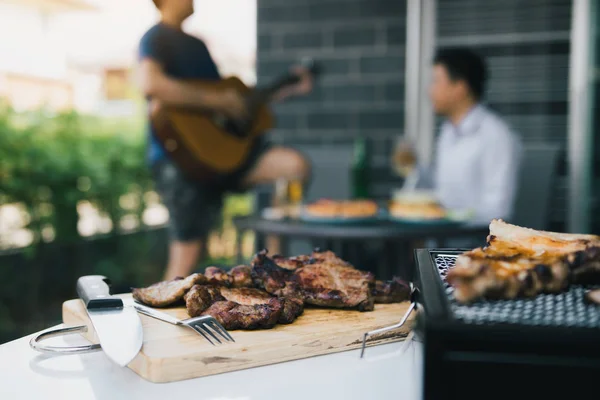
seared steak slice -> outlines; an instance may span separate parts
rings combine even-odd
[[[314,248],[311,258],[315,261],[308,263],[322,262],[326,262],[330,264],[340,265],[350,267],[354,267],[350,263],[340,258],[332,251],[322,251],[318,248]]]
[[[221,288],[220,293],[226,300],[235,302],[239,304],[246,305],[273,304],[273,300],[281,302],[282,311],[277,322],[285,324],[293,322],[303,311],[303,299],[295,298],[279,297],[281,298],[274,297],[266,292],[255,288],[239,288],[235,289]]]
[[[322,251],[318,248],[315,248],[311,255],[301,255],[287,258],[280,255],[276,255],[272,256],[273,261],[279,266],[285,269],[291,270],[295,270],[307,264],[324,263],[341,265],[349,267],[353,267],[351,264],[336,256],[335,253],[331,251]]]
[[[231,278],[232,283],[232,287],[237,288],[248,287],[252,287],[253,285],[251,274],[251,267],[244,265],[240,265],[233,268],[228,272]]]
[[[246,329],[269,328],[277,322],[282,323],[291,323],[303,312],[303,304],[294,299],[278,298],[258,289],[250,288],[231,288],[203,285],[195,285],[185,296],[187,310],[190,316],[211,315],[221,322],[224,321],[223,326],[227,329]]]
[[[156,307],[166,307],[174,304],[183,298],[184,294],[194,285],[199,283],[201,284],[206,283],[206,279],[204,275],[196,273],[184,278],[179,278],[169,281],[158,282],[146,288],[134,288],[132,291],[133,298],[138,301],[149,306]]]
[[[370,311],[374,309],[374,300],[371,293],[371,289],[375,282],[373,274],[339,264],[330,264],[326,262],[318,262],[313,264],[308,264],[298,269],[294,273],[305,302],[320,306],[340,308],[357,308],[361,311]]]
[[[274,255],[272,258],[275,263],[280,267],[289,270],[294,270],[304,265],[304,263],[309,261],[310,257],[305,255],[286,258],[286,257],[279,255]]]
[[[410,288],[407,283],[399,278],[395,277],[390,281],[386,282],[377,280],[372,291],[375,303],[394,303],[406,301],[410,298]]]
[[[256,254],[252,262],[252,277],[254,285],[259,288],[263,289],[267,292],[276,296],[297,296],[300,294],[298,285],[294,280],[296,279],[292,270],[282,268],[275,263],[271,258],[267,257],[267,250],[263,250]]]
[[[272,298],[270,302],[266,304],[245,305],[230,301],[219,301],[213,304],[200,315],[209,315],[215,318],[225,329],[230,330],[243,329],[247,330],[272,328],[276,324],[281,313],[282,306],[280,301],[276,298]]]
[[[210,284],[229,287],[232,283],[232,277],[223,270],[214,266],[206,267],[204,274],[208,280],[209,285]]]
[[[201,315],[203,311],[210,307],[214,303],[220,301],[224,301],[225,299],[220,293],[219,287],[204,285],[194,285],[184,297],[188,314],[193,317]]]
[[[255,285],[262,288],[269,293],[279,296],[291,297],[295,296],[303,299],[305,303],[328,307],[343,308],[357,308],[362,311],[369,311],[374,309],[371,289],[375,282],[373,275],[353,268],[329,256],[318,259],[312,257],[306,258],[302,266],[292,270],[279,267],[271,258],[267,257],[267,251],[263,250],[254,257],[252,275]]]

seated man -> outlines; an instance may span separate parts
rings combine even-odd
[[[420,181],[418,186],[434,188],[438,200],[445,208],[457,210],[471,210],[474,214],[473,222],[487,224],[493,218],[511,219],[516,190],[521,153],[521,143],[519,138],[501,118],[481,103],[487,76],[485,63],[478,55],[467,49],[458,48],[440,50],[434,59],[433,80],[430,90],[430,96],[435,112],[445,117],[437,142],[433,166],[428,171],[420,167]],[[400,158],[414,163],[415,157],[405,157]]]
[[[169,280],[179,276],[188,276],[196,266],[202,246],[202,242],[220,218],[224,191],[242,191],[255,185],[273,182],[280,179],[305,181],[310,173],[310,164],[300,153],[290,148],[271,146],[264,140],[257,141],[244,165],[228,176],[223,176],[218,183],[192,180],[174,163],[157,138],[153,128],[149,123],[149,157],[157,190],[169,212],[171,241],[169,251],[169,261],[164,279]],[[182,31],[182,22],[193,14],[193,0],[153,0],[161,15],[161,20],[142,37],[139,48],[140,70],[140,87],[150,104],[149,108],[154,111],[163,106],[179,106],[218,111],[233,117],[244,116],[247,112],[244,99],[236,91],[222,92],[210,90],[199,90],[184,81],[188,79],[219,80],[220,76],[212,57],[203,41]],[[272,96],[279,100],[292,95],[308,94],[312,87],[312,80],[306,69],[297,68],[295,72],[301,79],[296,85],[282,89]]]

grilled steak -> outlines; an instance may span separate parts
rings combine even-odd
[[[577,235],[533,230],[508,224],[501,220],[493,220],[490,225],[490,234],[485,247],[472,250],[461,255],[456,260],[455,267],[448,271],[446,279],[455,288],[454,295],[457,300],[465,303],[481,298],[509,298],[533,296],[545,292],[557,292],[563,290],[572,282],[585,284],[600,282],[600,237],[592,235]]]
[[[214,266],[206,267],[204,274],[208,280],[208,283],[214,285],[230,287],[232,283],[232,277],[223,270]]]
[[[294,296],[302,298],[305,303],[322,306],[338,308],[357,308],[362,311],[371,311],[374,307],[374,301],[371,291],[375,283],[374,277],[371,273],[358,270],[330,256],[322,257],[308,260],[300,267],[293,270],[282,268],[267,256],[267,251],[263,250],[256,255],[253,261],[252,277],[255,284],[270,293],[279,296]]]
[[[219,301],[225,301],[225,299],[220,293],[219,287],[204,285],[195,285],[185,294],[184,298],[188,314],[192,317],[198,316],[213,304]]]
[[[166,307],[174,304],[183,298],[184,295],[193,285],[206,283],[206,276],[196,273],[184,278],[178,278],[168,281],[159,282],[146,288],[134,288],[132,291],[133,298],[138,301],[149,306],[156,307]]]
[[[285,324],[293,322],[298,316],[302,314],[304,308],[302,299],[295,297],[284,297],[276,298],[264,291],[253,288],[241,288],[235,289],[221,288],[220,293],[226,300],[235,302],[239,304],[246,305],[271,304],[274,298],[280,301],[283,308],[277,322]]]
[[[281,302],[276,298],[272,298],[268,304],[245,305],[230,301],[221,301],[214,303],[200,315],[209,315],[215,318],[225,329],[230,330],[243,329],[247,330],[272,328],[276,324],[281,313]]]
[[[232,287],[236,288],[247,287],[252,287],[253,285],[251,275],[251,267],[244,265],[233,267],[229,272],[232,282]]]
[[[385,282],[383,281],[376,281],[375,286],[372,290],[372,293],[375,303],[395,303],[405,301],[410,298],[410,288],[407,283],[399,278],[395,277],[390,281]]]
[[[350,267],[352,267],[352,265],[338,257],[331,251],[322,251],[316,247],[311,255],[301,255],[287,258],[280,255],[276,255],[272,256],[273,261],[279,266],[285,269],[294,270],[307,264],[324,263],[340,265]]]
[[[250,288],[231,288],[203,285],[196,285],[185,295],[186,307],[190,316],[210,315],[216,318],[227,329],[246,329],[271,328],[276,322],[283,323],[291,323],[303,312],[303,303],[295,299],[279,298],[272,296],[261,290]]]
[[[271,258],[267,257],[267,251],[263,250],[254,257],[252,264],[252,277],[254,285],[259,288],[263,289],[267,292],[276,296],[298,296],[302,297],[293,270],[279,267]]]

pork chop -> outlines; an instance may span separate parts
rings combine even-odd
[[[230,301],[219,301],[213,304],[200,315],[209,315],[216,319],[225,329],[230,330],[245,329],[243,330],[268,329],[275,326],[281,313],[281,302],[276,298],[272,298],[270,302],[266,304],[245,305]]]
[[[136,288],[132,289],[132,295],[135,300],[152,307],[166,307],[174,304],[181,300],[185,294],[193,285],[206,283],[207,279],[204,275],[196,273],[184,278],[179,278],[169,281],[159,282],[145,288]]]
[[[219,268],[212,266],[208,266],[205,270],[204,274],[207,279],[209,284],[220,286],[224,286],[229,287],[232,283],[232,277],[225,271]]]
[[[410,298],[410,287],[406,282],[395,276],[391,281],[382,281],[378,280],[375,282],[375,286],[372,290],[372,293],[375,303],[395,303],[405,301]]]
[[[312,260],[293,270],[279,267],[272,258],[267,257],[267,251],[263,250],[254,257],[252,268],[252,275],[255,285],[276,296],[299,297],[306,303],[321,306],[339,308],[356,308],[362,311],[371,311],[374,307],[374,301],[371,291],[375,283],[375,279],[371,273],[358,270],[327,257]]]
[[[303,311],[303,303],[294,299],[278,298],[258,289],[250,288],[228,288],[219,286],[195,285],[185,296],[187,312],[190,316],[211,315],[221,322],[226,329],[247,329],[270,328],[277,322],[286,324],[294,321]]]
[[[233,268],[228,272],[231,278],[232,283],[232,287],[236,288],[249,287],[253,286],[251,275],[251,267],[246,265],[240,265]]]
[[[530,229],[508,224],[501,220],[493,220],[490,225],[490,232],[486,246],[463,253],[457,259],[453,268],[449,270],[446,279],[454,288],[454,296],[460,302],[466,303],[482,298],[502,298],[529,297],[546,292],[552,293],[562,291],[571,283],[591,284],[600,282],[600,237],[592,235],[580,235],[541,231]]]
[[[275,297],[262,290],[254,288],[236,288],[232,289],[224,288],[220,288],[220,293],[226,300],[235,302],[244,305],[270,304]],[[303,313],[304,305],[302,299],[295,297],[282,297],[278,298],[282,303],[282,310],[277,322],[284,324],[288,324],[294,321],[297,317]]]

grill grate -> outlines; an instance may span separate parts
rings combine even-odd
[[[433,254],[433,258],[449,299],[451,311],[457,319],[470,324],[486,324],[503,323],[536,326],[542,326],[594,328],[600,328],[600,307],[584,303],[584,295],[587,288],[579,286],[573,286],[567,291],[557,294],[542,294],[530,299],[481,301],[468,305],[458,303],[453,296],[453,289],[445,280],[446,273],[454,264],[456,258],[452,256],[439,254]]]

